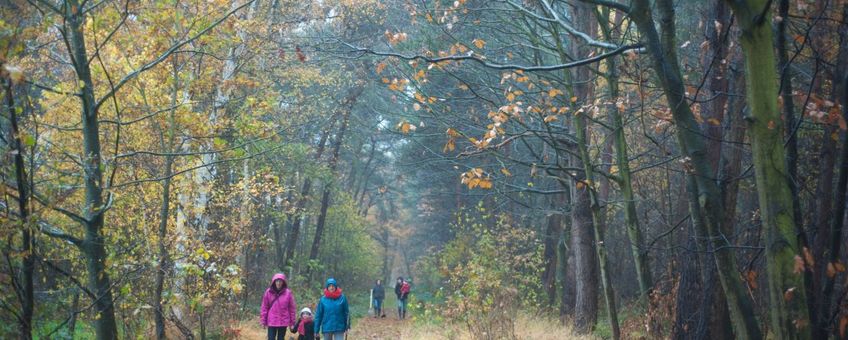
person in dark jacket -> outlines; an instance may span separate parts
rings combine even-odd
[[[410,287],[408,283],[402,277],[398,277],[395,287],[395,293],[397,297],[398,319],[404,319],[406,315],[407,299],[410,291]]]
[[[350,328],[349,306],[346,299],[334,278],[329,278],[326,282],[324,294],[318,302],[314,318],[314,333],[319,334],[323,333],[324,339],[331,340],[344,340],[347,332]]]
[[[372,289],[372,293],[374,309],[375,313],[375,318],[384,317],[386,316],[382,312],[383,301],[385,298],[385,290],[380,279],[376,280],[375,286]]]
[[[309,308],[303,308],[300,312],[299,318],[291,328],[291,332],[298,335],[297,340],[315,340],[314,326],[314,322],[312,312]]]

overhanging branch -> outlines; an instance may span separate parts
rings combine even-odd
[[[577,67],[594,63],[623,53],[627,51],[641,48],[642,44],[634,44],[624,45],[605,53],[589,58],[578,60],[568,63],[551,65],[533,66],[513,64],[502,64],[489,62],[482,58],[474,55],[473,51],[463,55],[454,55],[442,57],[429,57],[422,55],[405,55],[400,53],[390,52],[382,52],[367,48],[358,47],[344,42],[341,43],[352,49],[354,53],[368,54],[386,57],[394,57],[405,60],[421,60],[430,63],[436,63],[452,61],[473,61],[487,68],[502,70],[520,70],[529,72],[534,71],[552,71]]]

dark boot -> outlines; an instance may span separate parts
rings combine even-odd
[[[406,315],[406,309],[403,309],[402,314],[402,319],[405,319]]]
[[[402,315],[401,311],[402,311],[401,307],[398,307],[398,319],[402,319]]]

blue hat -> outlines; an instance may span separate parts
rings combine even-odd
[[[331,285],[338,287],[336,280],[333,278],[328,278],[326,282],[326,287],[329,287]]]

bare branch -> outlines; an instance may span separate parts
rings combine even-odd
[[[532,66],[512,64],[501,64],[489,62],[480,57],[475,57],[472,51],[465,55],[454,55],[434,58],[421,55],[408,55],[392,52],[381,52],[366,48],[357,47],[345,42],[341,42],[358,53],[389,57],[394,57],[406,60],[422,60],[431,63],[436,63],[448,61],[459,61],[468,60],[476,62],[488,68],[502,70],[543,71],[552,71],[571,68],[591,64],[628,51],[641,48],[642,44],[634,44],[624,45],[609,52],[585,59],[577,60],[573,62],[561,64],[537,66]]]

